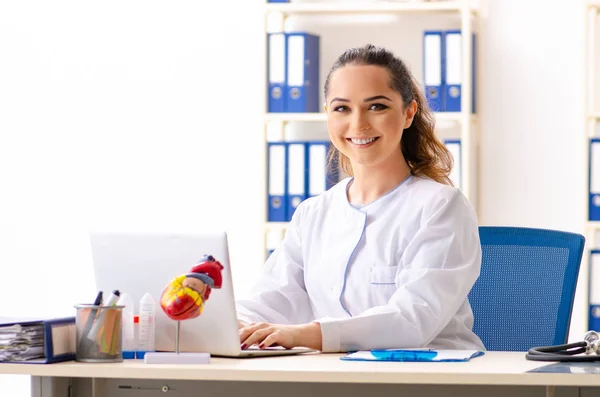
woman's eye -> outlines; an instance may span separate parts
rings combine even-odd
[[[373,104],[370,106],[370,110],[372,110],[379,111],[384,110],[388,108],[386,105],[380,104]]]
[[[345,106],[339,106],[334,108],[334,111],[338,112],[342,112],[347,110],[348,108]]]

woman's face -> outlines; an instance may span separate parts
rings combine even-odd
[[[399,93],[390,87],[390,75],[387,69],[379,66],[367,65],[347,65],[335,71],[330,77],[326,107],[330,139],[340,152],[349,158],[353,168],[377,166],[387,161],[396,161],[403,158],[400,146],[403,130],[409,126],[416,110],[414,105],[410,107],[408,113],[404,108],[402,98]]]

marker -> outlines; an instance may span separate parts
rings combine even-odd
[[[96,341],[96,338],[100,329],[103,324],[103,321],[107,311],[103,309],[93,325],[92,328],[88,334],[87,338],[91,341]],[[114,290],[109,297],[109,298],[104,306],[108,307],[111,306],[115,306],[119,299],[120,295],[119,290]]]

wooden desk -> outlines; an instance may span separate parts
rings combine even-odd
[[[32,397],[68,397],[67,390],[71,390],[71,397],[87,396],[98,397],[145,396],[151,390],[161,390],[165,385],[168,390],[157,395],[174,396],[216,396],[248,395],[298,397],[329,395],[349,397],[378,395],[393,396],[414,394],[420,397],[451,395],[494,397],[499,396],[585,396],[600,395],[600,363],[598,374],[582,373],[532,373],[527,371],[551,364],[525,360],[524,353],[504,352],[488,352],[484,355],[463,363],[350,362],[340,360],[340,354],[314,354],[264,358],[230,359],[213,357],[210,364],[181,366],[144,364],[142,360],[129,360],[115,364],[100,364],[69,362],[46,365],[20,364],[0,364],[0,374],[23,374],[32,376]]]

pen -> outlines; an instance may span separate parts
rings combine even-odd
[[[101,305],[103,297],[103,292],[101,291],[99,291],[96,298],[94,302],[94,306],[98,306]]]
[[[391,349],[389,350],[372,350],[371,353],[373,356],[380,360],[389,361],[407,361],[411,362],[418,361],[430,361],[437,356],[437,352],[429,349],[425,350],[397,350]]]
[[[86,323],[82,332],[82,336],[80,342],[80,348],[82,352],[83,350],[85,341],[92,327],[95,317],[97,313],[97,308],[92,308],[87,319]],[[93,304],[94,306],[98,306],[102,303],[103,293],[102,291],[99,291]]]
[[[101,311],[99,315],[88,334],[87,337],[90,341],[96,341],[96,338],[100,329],[103,324],[103,321],[106,315],[107,310],[100,309]],[[120,296],[119,290],[114,290],[108,299],[104,306],[115,306]]]

